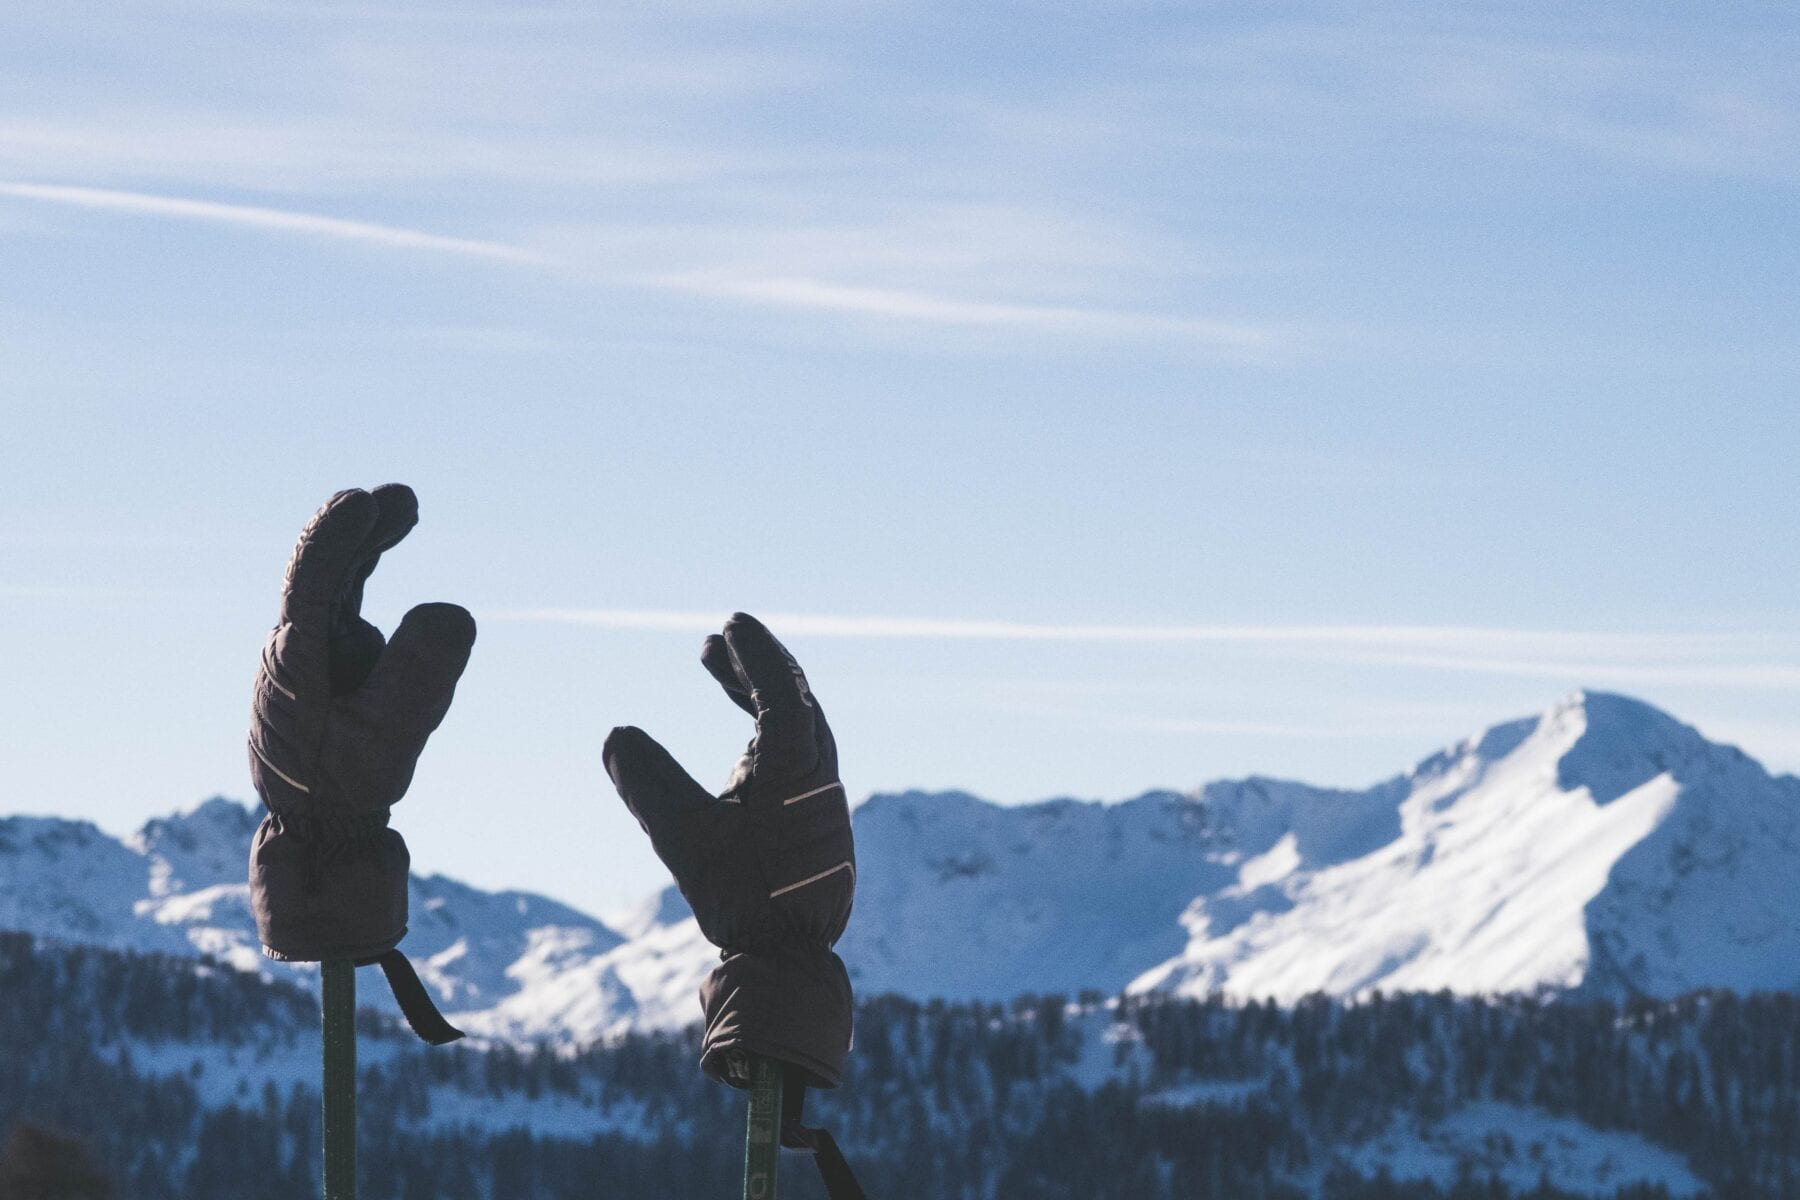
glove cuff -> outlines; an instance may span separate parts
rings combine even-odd
[[[406,933],[408,912],[407,889],[410,858],[402,837],[387,826],[388,812],[384,809],[374,813],[323,816],[270,813],[260,825],[251,849],[249,878],[252,906],[265,956],[280,961],[307,962],[346,958],[361,962],[371,961],[397,945]]]
[[[736,1049],[791,1064],[804,1072],[807,1087],[836,1088],[851,1046],[853,998],[849,977],[840,958],[828,949],[787,949],[730,954],[700,987],[705,1020],[701,1067],[711,1078],[738,1086],[746,1085],[727,1076],[727,1058]]]

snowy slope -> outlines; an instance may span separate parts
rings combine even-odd
[[[77,943],[176,954],[209,954],[240,969],[282,978],[305,978],[309,968],[270,963],[262,957],[248,901],[247,858],[259,813],[231,800],[215,798],[181,814],[153,820],[126,840],[114,840],[89,823],[34,817],[0,818],[0,927]],[[410,882],[410,928],[402,946],[447,1011],[471,1014],[470,1031],[487,1032],[478,1018],[548,972],[566,972],[620,945],[622,937],[601,922],[555,901],[528,892],[485,892],[440,876],[414,876]],[[513,1032],[560,1033],[556,1028]]]
[[[1349,996],[1377,988],[1478,992],[1576,988],[1615,994],[1800,987],[1800,898],[1786,883],[1800,866],[1800,780],[1771,777],[1752,760],[1636,700],[1578,692],[1539,716],[1501,724],[1426,759],[1410,772],[1364,791],[1337,791],[1260,778],[1210,784],[1189,795],[1161,791],[1112,805],[1065,800],[1002,808],[960,793],[876,795],[855,811],[860,866],[857,913],[840,948],[861,992],[1004,1000],[1024,992],[1155,990],[1294,998],[1314,990]],[[476,1034],[583,1041],[626,1029],[680,1026],[696,1018],[695,987],[718,960],[672,887],[609,924],[530,892],[491,893],[433,875],[413,878],[408,952],[455,1021]],[[117,841],[84,823],[25,817],[0,820],[0,925],[80,943],[213,956],[245,969],[295,973],[261,960],[246,901],[245,862],[256,813],[216,799]]]
[[[1154,793],[1111,806],[1062,800],[1004,809],[959,793],[875,796],[855,812],[859,854],[858,912],[840,948],[861,991],[998,1000],[1028,992],[1155,990],[1293,999],[1314,991],[1355,996],[1377,988],[1475,993],[1578,989],[1611,995],[1673,995],[1699,988],[1800,988],[1800,896],[1783,883],[1800,869],[1800,780],[1772,777],[1750,758],[1631,698],[1577,692],[1539,716],[1500,724],[1426,759],[1410,772],[1362,792],[1334,791],[1261,778],[1210,784],[1193,794]],[[711,957],[689,922],[619,948],[614,963],[661,959],[670,975],[703,976]],[[686,914],[673,890],[663,900],[665,922]]]
[[[1660,1186],[1670,1197],[1694,1197],[1708,1192],[1683,1157],[1633,1134],[1597,1129],[1577,1120],[1518,1105],[1484,1102],[1457,1109],[1432,1122],[1412,1117],[1397,1118],[1381,1135],[1335,1156],[1369,1178],[1384,1170],[1395,1181],[1427,1180],[1448,1192],[1465,1173],[1479,1179],[1496,1179],[1520,1193],[1531,1193],[1545,1178],[1565,1189],[1603,1196],[1632,1185]]]
[[[1025,993],[1116,992],[1147,969],[1179,955],[1187,941],[1181,916],[1198,894],[1225,897],[1239,878],[1242,858],[1293,853],[1308,866],[1333,862],[1382,842],[1395,824],[1393,802],[1384,790],[1348,794],[1268,779],[1209,785],[1198,797],[1158,791],[1115,804],[1058,800],[1018,807],[1001,807],[961,793],[876,794],[854,811],[858,858],[856,915],[838,948],[860,993],[1003,1000]],[[672,886],[658,897],[639,934],[607,959],[621,973],[667,980],[678,1012],[689,1011],[694,988],[716,962],[717,954],[701,937],[678,892]]]
[[[1292,860],[1247,860],[1232,888],[1198,896],[1181,918],[1190,938],[1181,954],[1139,976],[1133,988],[1294,998],[1316,989],[1345,996],[1373,989],[1491,992],[1581,988],[1603,992],[1669,995],[1709,985],[1740,989],[1800,987],[1800,900],[1783,884],[1800,865],[1800,790],[1791,779],[1776,780],[1736,749],[1716,745],[1655,709],[1622,697],[1583,692],[1534,719],[1498,727],[1426,761],[1385,789],[1397,797],[1397,835],[1369,853],[1314,868]]]
[[[1391,804],[1365,796],[1261,779],[1204,788],[1199,798],[1156,792],[1114,805],[1057,801],[1003,809],[961,796],[875,796],[856,815],[860,868],[858,904],[865,917],[852,925],[842,951],[862,987],[919,994],[1003,998],[1025,991],[1070,993],[1085,988],[1117,989],[1145,967],[1179,954],[1185,941],[1179,918],[1196,895],[1218,895],[1236,882],[1238,858],[1293,851],[1306,863],[1333,861],[1379,840],[1392,820]]]

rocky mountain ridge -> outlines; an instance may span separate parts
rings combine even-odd
[[[1800,899],[1787,883],[1800,867],[1800,786],[1636,699],[1591,692],[1569,696],[1539,716],[1502,723],[1428,757],[1410,772],[1364,790],[1336,790],[1261,777],[1209,784],[1191,793],[1155,792],[1114,804],[1060,800],[1006,808],[960,793],[874,795],[854,811],[860,864],[857,915],[840,948],[862,995],[1002,999],[1025,993],[1156,991],[1294,1000],[1313,991],[1348,997],[1378,989],[1670,996],[1700,988],[1800,989]],[[631,1029],[681,1026],[695,1018],[695,987],[717,960],[672,887],[613,925],[528,891],[488,892],[429,874],[413,878],[407,951],[452,1018],[474,1034],[581,1042]],[[247,905],[244,865],[256,811],[217,798],[116,840],[87,823],[24,816],[0,820],[0,928],[107,947],[212,956],[241,969],[265,971]]]

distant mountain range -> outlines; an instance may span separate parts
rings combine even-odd
[[[1622,696],[1578,692],[1540,715],[1497,725],[1366,791],[1343,791],[1262,778],[1209,784],[1192,793],[1156,792],[1112,805],[1064,800],[1004,808],[961,793],[874,795],[854,811],[860,870],[857,914],[840,948],[862,995],[1002,999],[1024,993],[1147,990],[1292,1000],[1315,991],[1350,997],[1378,989],[1670,996],[1699,988],[1800,990],[1800,779],[1772,776],[1754,761],[1645,704]],[[607,923],[532,892],[486,892],[437,875],[413,878],[407,951],[454,1021],[475,1034],[578,1042],[629,1029],[683,1026],[698,1016],[694,989],[717,960],[673,887],[648,898],[631,917]],[[217,798],[116,841],[88,823],[30,816],[0,819],[0,926],[76,943],[216,958],[244,970],[292,974],[262,960],[247,904],[245,862],[258,811]]]

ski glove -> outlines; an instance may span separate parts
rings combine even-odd
[[[410,1024],[433,1044],[461,1037],[438,1013],[397,946],[407,930],[409,855],[402,837],[389,827],[390,806],[405,795],[426,740],[444,718],[476,637],[473,617],[452,604],[424,604],[406,614],[390,640],[359,614],[365,583],[383,553],[401,540],[417,521],[417,500],[407,486],[391,484],[369,491],[351,489],[332,496],[302,531],[287,568],[278,622],[264,646],[254,691],[248,746],[252,780],[268,811],[253,840],[249,868],[251,901],[265,955],[290,963],[340,959],[381,964]]]
[[[796,1085],[836,1087],[851,1043],[852,991],[845,967],[832,948],[846,927],[854,895],[855,865],[850,819],[831,731],[800,667],[762,623],[740,612],[704,644],[701,661],[733,701],[756,719],[756,733],[722,793],[716,797],[692,779],[659,744],[637,728],[615,728],[604,745],[604,763],[618,791],[672,873],[707,939],[722,949],[722,962],[700,989],[705,1022],[701,1066],[710,1077],[747,1088],[746,1053],[786,1062]]]

